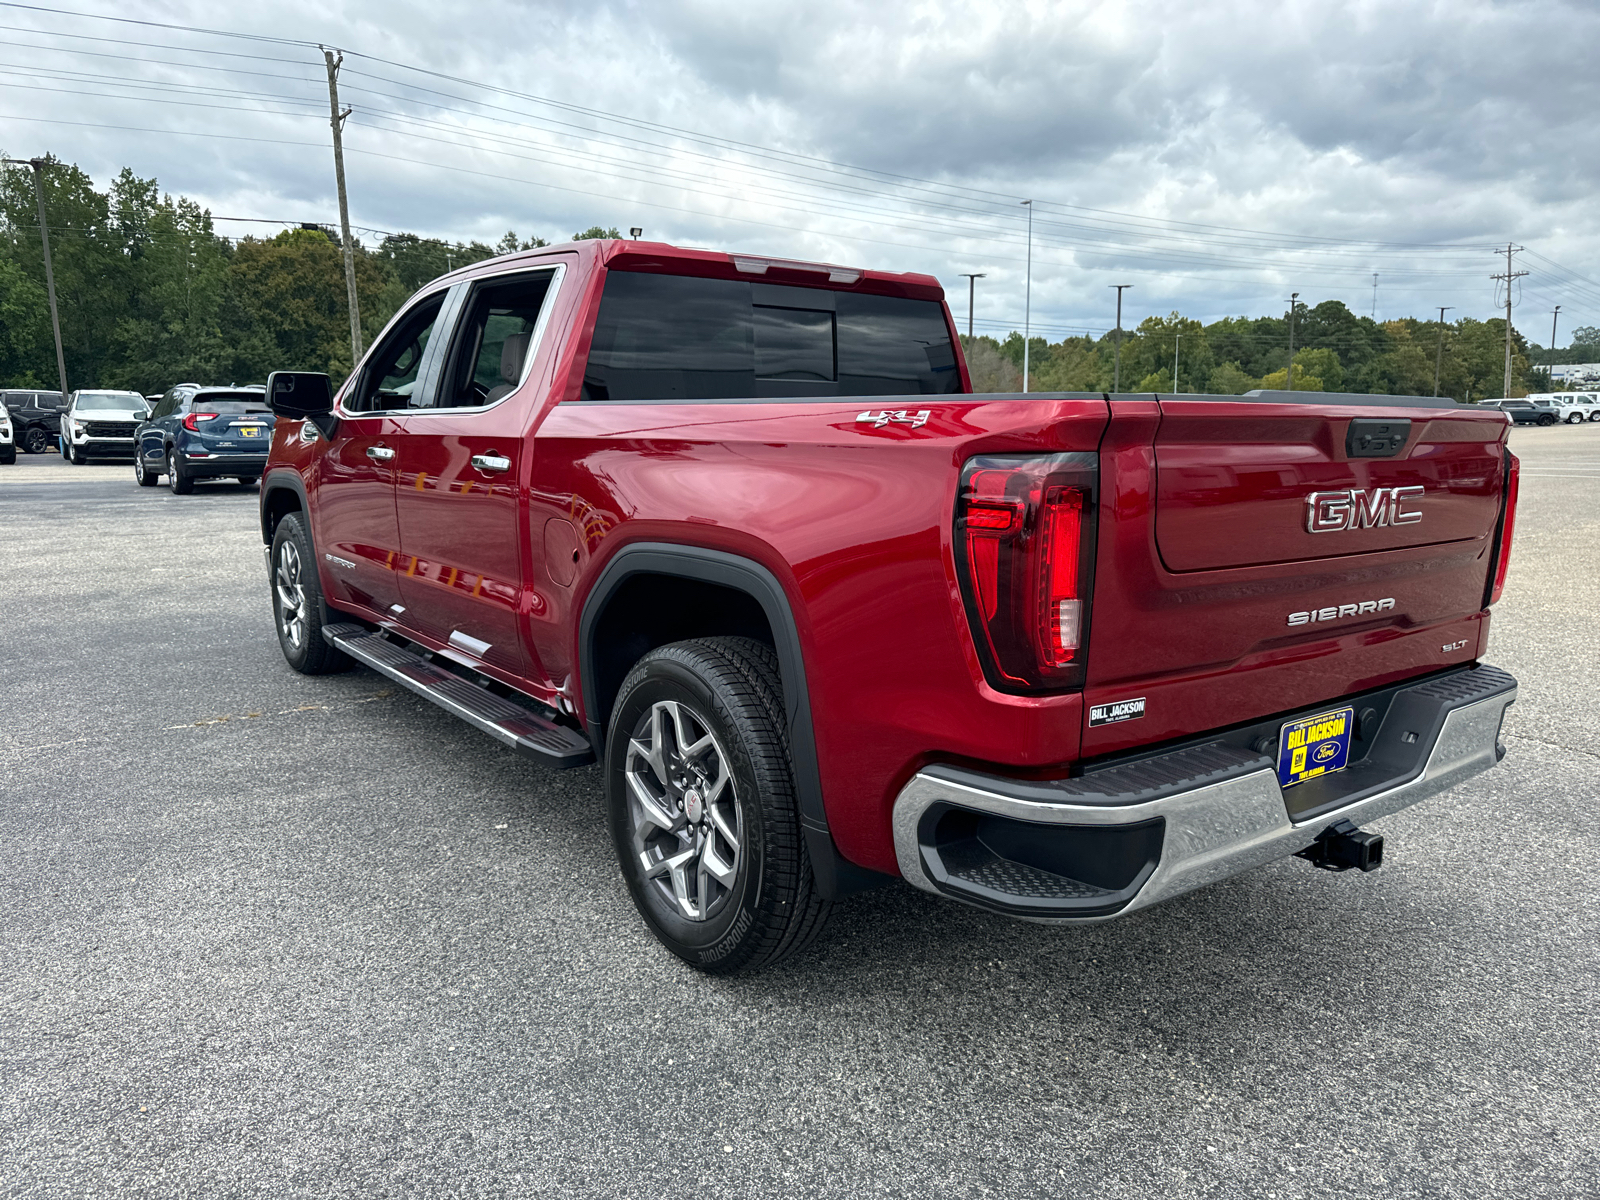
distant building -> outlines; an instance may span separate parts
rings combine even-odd
[[[1549,368],[1553,383],[1570,384],[1586,384],[1600,382],[1600,362],[1555,365]]]

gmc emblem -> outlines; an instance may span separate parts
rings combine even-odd
[[[1405,525],[1420,522],[1422,515],[1420,511],[1406,509],[1407,504],[1421,499],[1425,491],[1421,485],[1391,488],[1359,489],[1313,492],[1306,497],[1306,530],[1312,534],[1366,528]]]

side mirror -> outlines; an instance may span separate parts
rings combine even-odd
[[[311,421],[328,439],[332,437],[337,427],[337,419],[332,414],[333,393],[329,376],[323,373],[305,372],[272,372],[268,378],[266,388],[267,405],[275,415],[285,418]]]

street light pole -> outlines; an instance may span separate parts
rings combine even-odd
[[[1557,323],[1561,305],[1556,305],[1552,315],[1552,334],[1550,348],[1550,367],[1547,373],[1551,387],[1553,388],[1553,370],[1556,346],[1555,347]]]
[[[961,273],[962,277],[969,278],[969,327],[968,334],[969,340],[973,338],[973,331],[975,284],[975,279],[986,277],[986,273]]]
[[[1174,365],[1173,380],[1173,390],[1174,394],[1179,394],[1179,350],[1181,342],[1181,332],[1177,332],[1175,336]]]
[[[1113,394],[1120,392],[1120,345],[1122,334],[1121,320],[1122,302],[1122,292],[1135,285],[1108,285],[1116,290],[1117,296],[1117,304],[1116,327],[1114,347],[1114,371]]]
[[[1033,210],[1033,201],[1029,199],[1020,203],[1028,209],[1027,258],[1025,297],[1024,365],[1023,376],[1023,393],[1029,392],[1029,379],[1031,327],[1031,234]]]
[[[1438,346],[1436,357],[1436,371],[1434,397],[1439,395],[1442,360],[1443,335],[1444,331],[1444,313],[1453,310],[1453,306],[1440,306]]]
[[[1291,294],[1288,321],[1288,347],[1289,357],[1286,375],[1286,390],[1293,391],[1293,376],[1292,372],[1294,359],[1294,322],[1295,308],[1298,296],[1297,292]]]
[[[33,170],[36,189],[49,307],[52,323],[62,403],[66,403],[69,395],[55,289],[53,279],[53,269],[42,181],[42,172],[47,163],[45,159],[36,158],[29,160],[0,159],[4,165],[30,166]]]

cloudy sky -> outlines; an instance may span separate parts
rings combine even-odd
[[[249,5],[85,1],[71,9],[0,3],[0,147],[13,156],[51,152],[106,183],[124,165],[210,207],[229,236],[273,232],[272,222],[337,221],[321,43],[340,48],[352,221],[373,241],[383,230],[495,241],[508,229],[557,241],[588,225],[640,226],[651,239],[935,274],[965,319],[967,272],[978,272],[978,330],[998,333],[1024,322],[1028,198],[1033,200],[1031,323],[1046,336],[1110,328],[1115,283],[1127,283],[1124,323],[1176,309],[1196,318],[1283,312],[1291,290],[1313,303],[1333,297],[1380,319],[1453,307],[1453,316],[1494,316],[1505,242],[1520,244],[1515,320],[1535,342],[1548,343],[1551,307],[1562,304],[1560,345],[1575,325],[1600,325],[1600,222],[1594,74],[1584,53],[1600,41],[1600,4],[1420,2],[1007,3],[696,0],[629,3],[486,0],[472,4],[262,1]]]

